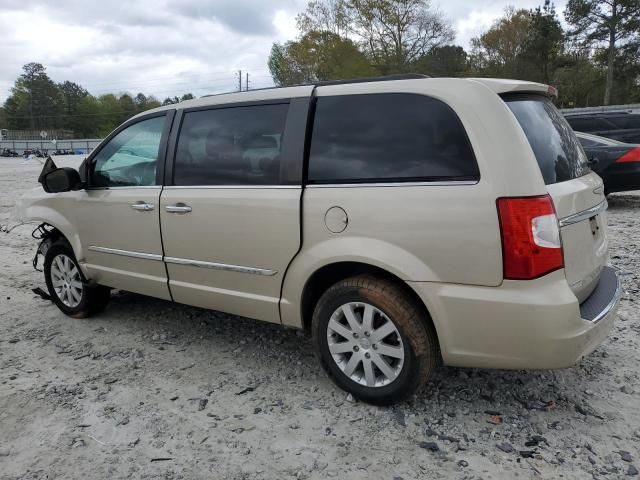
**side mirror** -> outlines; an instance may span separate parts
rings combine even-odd
[[[58,168],[46,173],[42,178],[42,185],[46,193],[58,193],[82,189],[82,182],[79,173],[72,168],[65,167],[63,168]]]
[[[87,159],[85,158],[80,165],[78,169],[79,174],[82,182],[86,185],[88,184],[88,168]]]

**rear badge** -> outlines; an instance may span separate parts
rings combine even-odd
[[[599,187],[598,187],[594,189],[593,188],[593,193],[599,195],[603,193],[603,186]]]

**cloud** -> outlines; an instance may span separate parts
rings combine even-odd
[[[265,0],[258,2],[249,0],[219,1],[173,0],[101,1],[93,0],[58,0],[54,3],[43,0],[0,0],[0,31],[4,31],[0,54],[0,102],[4,101],[14,80],[21,72],[22,65],[34,61],[42,63],[55,81],[72,80],[81,84],[94,94],[125,91],[150,93],[162,98],[188,92],[198,95],[236,89],[238,70],[249,71],[252,87],[272,85],[266,63],[272,42],[292,38],[295,14],[304,7],[304,0]]]
[[[35,61],[43,64],[54,81],[74,80],[96,95],[108,92],[143,92],[161,98],[191,92],[197,95],[227,91],[237,88],[237,71],[250,72],[251,87],[271,86],[272,82],[267,67],[267,59],[272,43],[296,38],[295,15],[306,7],[307,0],[58,0],[0,0],[0,29],[3,33],[0,53],[0,104],[7,98],[14,80],[20,75],[22,65]],[[458,32],[457,43],[467,48],[471,38],[483,30],[500,15],[507,4],[513,4],[518,8],[533,8],[543,0],[448,0],[440,5],[433,3],[452,21]],[[565,6],[561,0],[557,8],[560,13]]]

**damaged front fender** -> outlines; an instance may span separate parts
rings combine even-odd
[[[67,192],[59,194],[47,194],[42,187],[37,187],[26,192],[17,202],[10,216],[10,223],[2,230],[8,232],[21,225],[28,224],[42,225],[48,230],[54,229],[69,242],[85,276],[87,275],[82,264],[83,250],[78,233],[69,216],[73,216],[74,205],[76,200],[75,196],[81,192]],[[36,236],[40,227],[34,229],[34,238],[41,238]]]

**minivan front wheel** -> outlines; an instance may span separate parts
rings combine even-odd
[[[60,239],[51,245],[45,254],[44,265],[44,271],[45,279],[50,296],[59,309],[69,316],[76,318],[85,318],[102,310],[108,302],[110,297],[110,289],[103,286],[90,286],[85,282],[70,245],[63,239]]]
[[[323,294],[316,307],[313,318],[313,339],[323,367],[336,384],[357,398],[373,404],[389,404],[408,397],[415,392],[425,383],[438,362],[438,349],[436,337],[423,312],[410,296],[391,282],[366,275],[344,279],[330,288]]]

